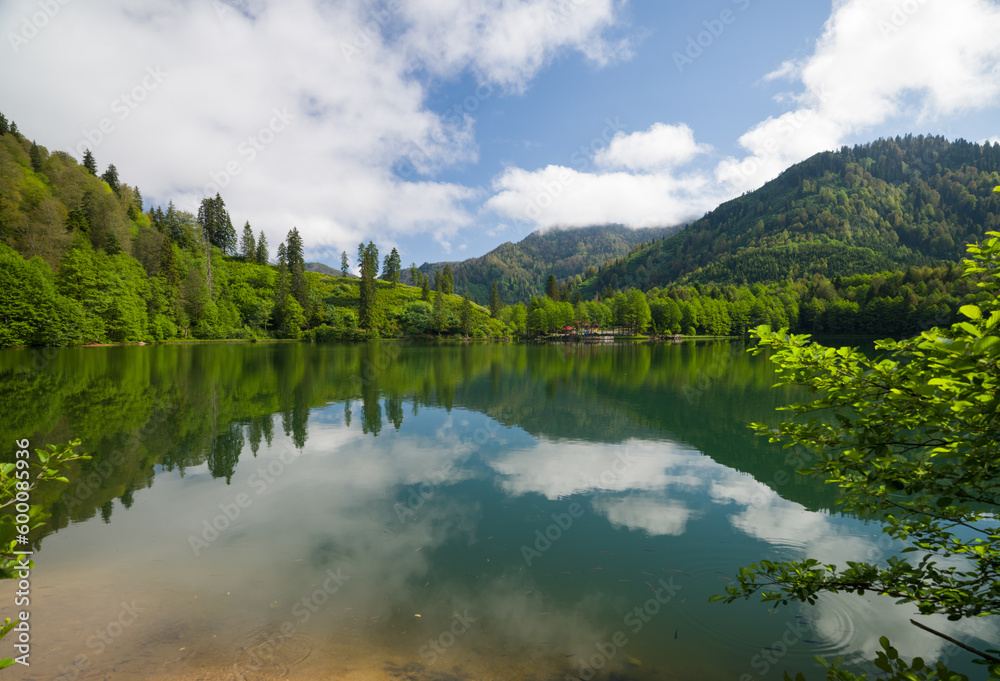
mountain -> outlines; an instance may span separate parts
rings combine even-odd
[[[960,261],[965,256],[965,245],[1000,227],[1000,197],[990,190],[1000,183],[1000,143],[980,145],[961,140],[951,142],[942,137],[907,136],[821,153],[793,166],[761,188],[723,204],[675,234],[649,244],[605,266],[580,288],[585,297],[602,291],[633,286],[645,289],[681,282],[752,283],[825,275],[830,278]]]
[[[609,225],[574,229],[557,229],[534,232],[518,243],[505,242],[485,255],[459,262],[426,263],[417,268],[433,280],[433,274],[449,264],[453,273],[456,292],[467,292],[474,301],[483,304],[488,302],[491,285],[496,280],[501,300],[509,304],[527,300],[536,295],[543,295],[545,282],[549,274],[554,274],[557,279],[562,280],[576,276],[590,276],[596,272],[596,267],[612,259],[624,257],[644,243],[661,238],[676,231],[677,227],[632,229],[619,225]],[[403,283],[411,283],[412,277],[408,268],[403,273]]]
[[[340,270],[329,266],[323,263],[315,262],[305,263],[305,271],[314,272],[335,277],[344,277],[344,273]],[[346,277],[351,278],[357,278],[357,276],[347,272]]]

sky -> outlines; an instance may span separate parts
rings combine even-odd
[[[148,208],[170,202],[194,213],[203,197],[221,194],[239,232],[246,221],[275,247],[293,226],[303,235],[307,259],[339,266],[341,250],[355,260],[358,242],[373,240],[383,253],[397,247],[404,264],[471,258],[537,230],[618,223],[633,227],[678,225],[774,178],[790,165],[822,151],[908,133],[1000,142],[1000,3],[996,0],[712,0],[697,3],[648,0],[5,0],[0,3],[0,109],[30,139],[78,158],[91,148],[101,171],[113,162],[122,181],[140,188]]]

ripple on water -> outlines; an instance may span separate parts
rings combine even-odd
[[[315,651],[315,644],[309,636],[298,631],[292,636],[283,635],[280,630],[272,626],[263,626],[251,632],[243,638],[238,647],[233,669],[235,678],[241,681],[255,681],[267,679],[288,677],[293,669],[304,662]]]

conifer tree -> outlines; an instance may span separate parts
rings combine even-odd
[[[251,227],[248,220],[243,229],[241,248],[241,252],[243,259],[247,262],[251,262],[255,261],[257,248],[256,241]]]
[[[430,281],[428,276],[421,274],[420,277],[421,293],[421,297],[424,302],[430,302]]]
[[[105,181],[117,195],[120,193],[120,184],[117,170],[114,164],[110,164],[104,174],[101,175],[101,179]]]
[[[33,140],[29,153],[30,161],[33,171],[37,172],[41,172],[44,164],[44,157],[41,148]]]
[[[378,250],[370,240],[366,248],[363,244],[359,244],[360,266],[360,274],[361,278],[359,296],[359,325],[370,331],[377,331],[378,313],[377,287],[375,280],[378,269]]]
[[[449,265],[446,264],[443,271],[441,279],[442,291],[446,294],[454,294],[454,279],[452,271]]]
[[[289,291],[302,309],[304,315],[308,318],[311,313],[311,303],[308,280],[305,273],[304,248],[302,239],[297,229],[293,227],[289,232],[286,238],[286,253],[289,281]]]
[[[469,336],[471,332],[472,309],[471,302],[468,292],[466,291],[464,295],[462,306],[460,312],[460,319],[462,330],[462,334],[465,336]]]
[[[390,282],[394,285],[398,284],[400,280],[400,256],[394,247],[391,252],[385,256],[383,268],[382,279]]]
[[[84,154],[83,160],[83,164],[86,170],[96,177],[97,174],[97,167],[96,162],[92,153],[88,148]]]
[[[0,114],[0,136],[8,134],[9,130],[9,124],[7,118],[2,114]]]
[[[348,256],[346,250],[343,250],[341,256],[341,265],[340,267],[343,277],[347,277],[349,273],[350,266]]]
[[[550,273],[547,278],[545,290],[546,290],[546,295],[555,302],[560,302],[560,295],[559,286],[557,281],[555,275]]]
[[[491,287],[489,302],[490,316],[495,319],[497,318],[503,306],[499,296],[497,281],[493,281]]]
[[[257,264],[267,265],[269,261],[268,244],[266,237],[262,229],[257,240],[255,260],[256,260]]]

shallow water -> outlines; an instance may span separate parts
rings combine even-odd
[[[14,679],[587,679],[779,679],[782,671],[817,670],[814,655],[844,655],[863,671],[884,633],[903,651],[929,658],[946,652],[961,669],[968,660],[908,623],[911,611],[880,598],[840,597],[773,610],[756,602],[708,603],[732,581],[739,567],[764,558],[814,557],[831,562],[881,559],[895,551],[876,524],[837,514],[832,488],[794,475],[800,463],[751,435],[749,421],[778,422],[774,407],[802,396],[789,389],[771,389],[775,376],[766,360],[745,355],[743,344],[703,343],[661,346],[588,347],[337,345],[216,345],[0,352],[4,441],[29,436],[34,447],[79,436],[94,459],[73,473],[70,485],[38,492],[53,505],[53,526],[33,537],[36,565],[31,577],[32,665],[3,671]],[[951,624],[941,619],[937,627],[972,642],[997,639],[994,621]],[[14,597],[10,582],[0,584],[5,616]]]

